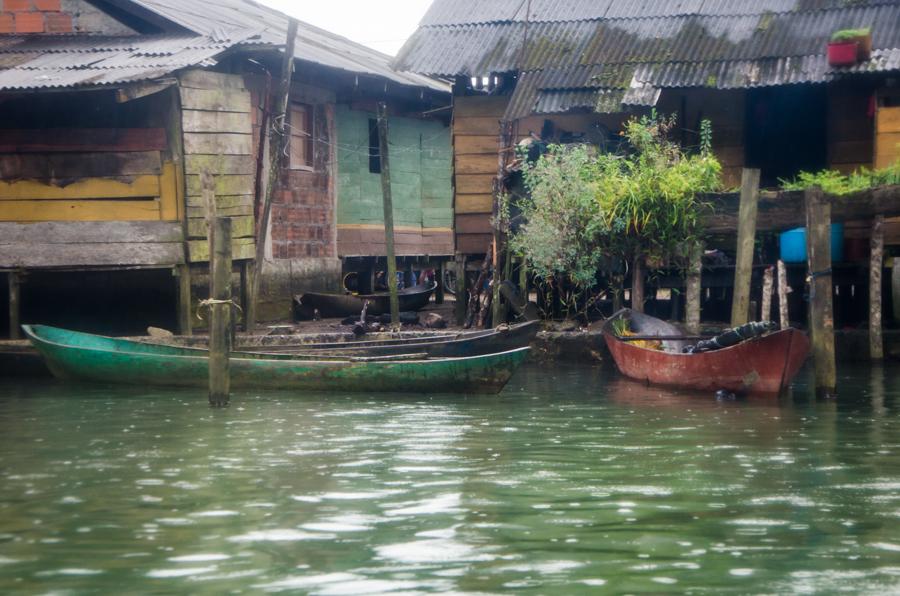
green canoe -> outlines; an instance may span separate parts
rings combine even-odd
[[[302,356],[235,353],[230,362],[232,387],[251,389],[294,389],[371,392],[498,393],[526,357],[529,347],[494,354],[468,357],[413,360],[394,357],[382,359],[353,359],[309,358]],[[206,387],[208,382],[208,359],[204,350],[131,341],[39,325],[24,325],[23,329],[35,347],[43,356],[53,374],[60,378],[124,384]]]

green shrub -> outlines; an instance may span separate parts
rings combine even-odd
[[[850,41],[862,37],[868,36],[871,32],[871,28],[859,28],[857,29],[848,29],[836,31],[831,37],[831,41],[838,42]]]
[[[848,175],[844,175],[834,170],[823,170],[815,173],[807,172],[800,172],[794,180],[780,180],[784,190],[795,191],[816,187],[821,188],[824,193],[832,195],[846,195],[880,186],[900,184],[900,160],[891,165],[877,170],[871,170],[864,167]]]

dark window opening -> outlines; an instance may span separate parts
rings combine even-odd
[[[382,170],[379,139],[377,121],[376,119],[371,118],[368,120],[369,134],[369,172],[380,174]]]
[[[790,86],[751,89],[747,95],[746,132],[746,166],[761,169],[761,185],[768,187],[779,185],[779,180],[794,178],[799,171],[818,171],[827,167],[827,145],[826,130],[827,106],[826,85],[794,85]]]

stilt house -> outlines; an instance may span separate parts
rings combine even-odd
[[[0,263],[8,290],[1,299],[11,317],[0,317],[0,333],[15,333],[19,322],[53,322],[92,330],[141,331],[151,324],[190,331],[198,297],[203,297],[208,254],[201,172],[214,175],[216,213],[232,217],[235,268],[245,274],[255,255],[261,203],[266,191],[269,135],[288,18],[251,0],[1,0],[0,21]],[[262,281],[260,319],[288,316],[293,292],[334,289],[341,283],[342,256],[378,257],[384,250],[378,158],[370,152],[375,103],[388,103],[399,254],[450,255],[453,249],[449,117],[449,86],[428,77],[394,72],[388,56],[301,22],[296,42],[287,124],[290,139],[277,176]]]

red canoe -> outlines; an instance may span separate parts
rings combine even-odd
[[[664,352],[637,346],[630,342],[620,340],[612,330],[611,322],[618,317],[630,318],[632,330],[640,335],[671,336],[682,335],[681,329],[649,316],[626,310],[615,314],[603,328],[606,343],[620,372],[624,375],[636,380],[665,386],[706,391],[725,390],[741,394],[777,394],[788,386],[801,367],[809,351],[810,343],[806,335],[798,330],[790,328],[774,332],[718,350],[693,354],[680,354],[682,346],[688,343],[683,341],[663,341]]]

